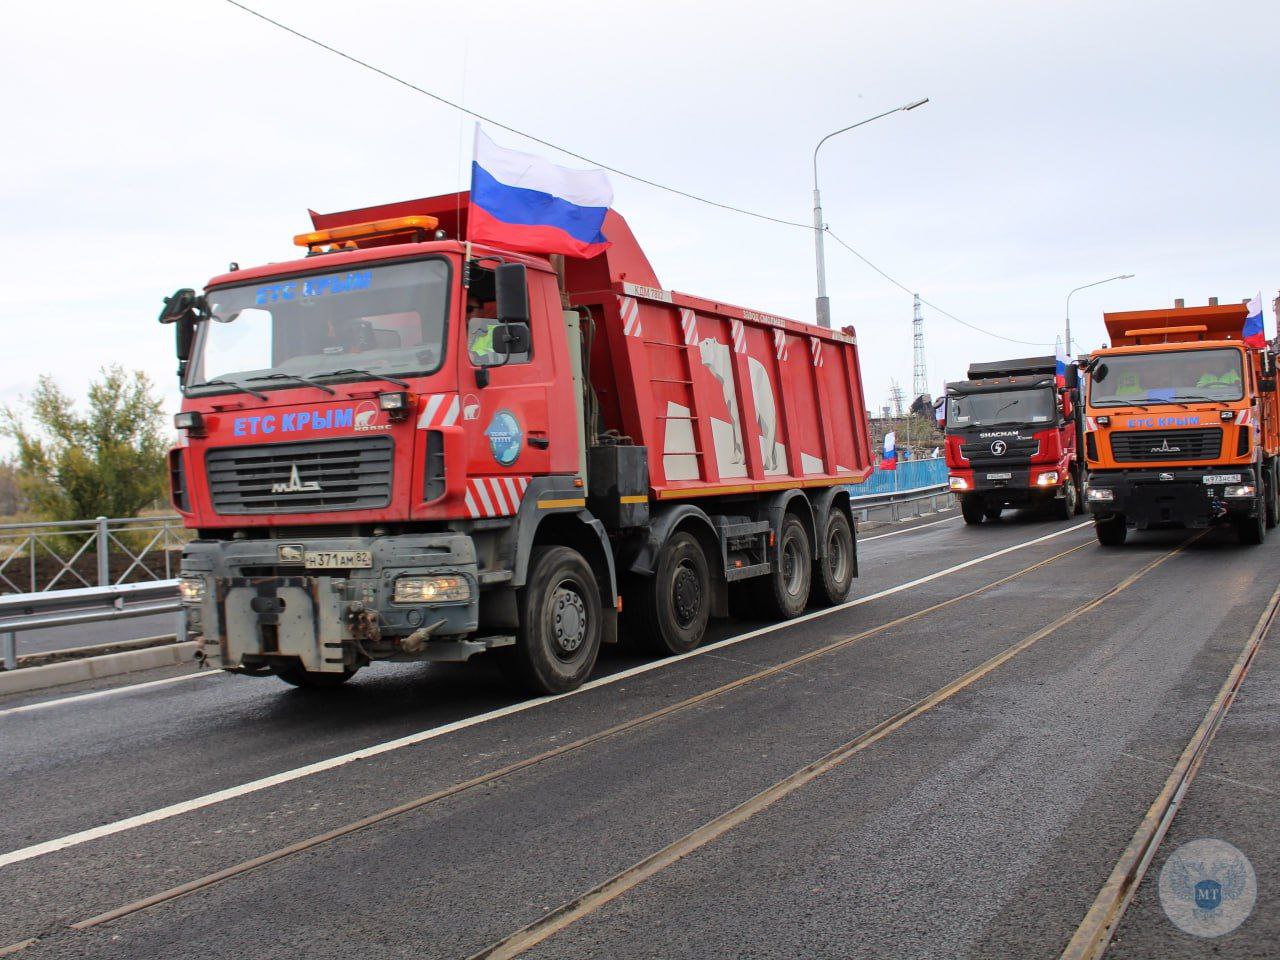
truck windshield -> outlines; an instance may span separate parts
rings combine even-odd
[[[1160,352],[1103,356],[1090,376],[1089,401],[1092,406],[1114,406],[1168,402],[1225,401],[1240,400],[1243,396],[1241,352],[1231,347],[1196,350],[1172,350]]]
[[[339,375],[346,377],[432,373],[442,364],[450,278],[449,263],[439,258],[384,266],[357,266],[339,271],[255,281],[241,286],[218,288],[207,293],[212,319],[202,324],[187,378],[187,389],[221,389],[229,382],[248,383],[261,390],[297,387],[290,375],[312,378]]]
[[[1052,389],[1042,387],[1033,389],[999,391],[954,395],[950,397],[947,424],[954,427],[987,426],[999,424],[1015,424],[1046,423],[1054,420],[1056,414],[1055,399]]]

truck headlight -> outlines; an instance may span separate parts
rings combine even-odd
[[[1040,474],[1036,481],[1038,486],[1049,486],[1056,485],[1059,481],[1059,473],[1056,471],[1049,471]]]
[[[1256,494],[1256,488],[1254,484],[1238,484],[1224,487],[1224,498],[1253,498]]]
[[[178,588],[180,601],[185,604],[199,604],[204,600],[206,589],[205,579],[200,576],[184,576],[179,577]]]
[[[1114,491],[1108,488],[1099,488],[1089,487],[1087,491],[1087,498],[1091,501],[1114,501]]]
[[[410,575],[397,578],[392,602],[401,603],[431,603],[468,601],[471,597],[471,589],[469,581],[463,577],[454,575],[444,576],[422,576]]]
[[[949,478],[949,483],[950,489],[963,491],[968,489],[968,483],[963,477],[953,477],[955,476]]]

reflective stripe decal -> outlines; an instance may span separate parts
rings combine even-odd
[[[639,306],[635,298],[626,296],[618,296],[620,313],[623,323],[623,333],[628,336],[640,337],[642,333],[642,326],[639,311]]]
[[[527,476],[502,476],[469,479],[464,497],[464,502],[471,517],[476,519],[516,515],[518,511],[531,479]]]
[[[456,394],[435,394],[422,397],[422,411],[418,423],[418,429],[429,429],[447,426],[452,426],[456,424],[460,413],[460,397]]]

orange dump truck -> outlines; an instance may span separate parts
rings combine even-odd
[[[1179,300],[1172,309],[1107,313],[1104,317],[1112,345],[1094,352],[1085,365],[1088,387],[1086,411],[1086,460],[1089,473],[1087,500],[1100,544],[1122,545],[1129,530],[1169,526],[1200,528],[1219,523],[1233,524],[1242,543],[1259,544],[1277,519],[1277,452],[1280,448],[1274,345],[1245,343],[1246,305],[1219,305],[1214,298],[1207,306],[1186,307]]]

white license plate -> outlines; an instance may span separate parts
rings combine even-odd
[[[1008,480],[1012,478],[1012,473],[987,473],[987,480]]]
[[[1223,475],[1206,475],[1203,479],[1203,484],[1238,484],[1241,480],[1241,474],[1225,474]]]
[[[372,562],[371,551],[358,550],[354,551],[305,551],[305,566],[311,568],[338,568],[342,569],[353,568],[372,568]]]

